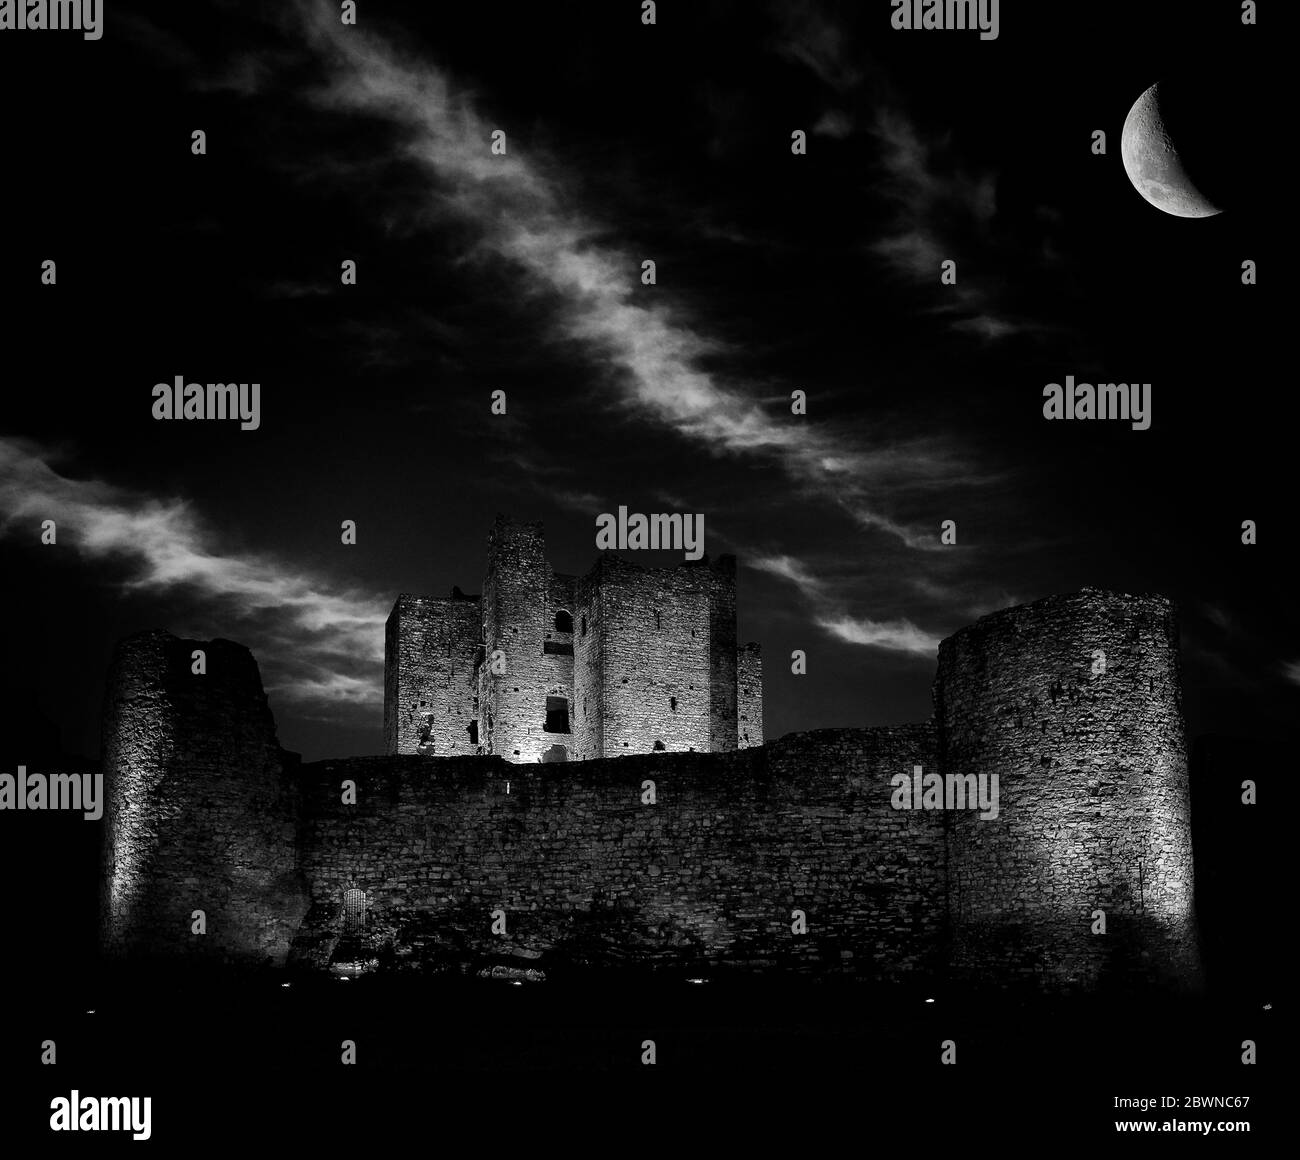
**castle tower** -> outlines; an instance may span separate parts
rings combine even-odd
[[[290,939],[307,908],[306,894],[297,870],[295,843],[296,803],[255,659],[245,647],[223,639],[206,642],[179,639],[161,630],[127,637],[116,647],[107,677],[103,729],[103,763],[108,799],[101,934],[106,952],[281,965],[285,961]],[[203,911],[207,933],[194,932],[194,911]],[[196,651],[203,652],[205,672],[194,673]]]
[[[735,557],[685,562],[673,568],[645,568],[605,552],[582,579],[554,572],[547,561],[542,526],[498,516],[489,537],[487,574],[481,599],[454,592],[448,601],[404,594],[397,599],[386,626],[384,743],[389,754],[451,755],[482,753],[524,763],[582,760],[658,751],[722,752],[762,744],[761,663],[757,644],[737,648]]]
[[[454,590],[449,598],[441,599],[402,594],[397,599],[386,624],[384,723],[385,750],[388,754],[463,755],[479,753],[479,665],[483,652],[480,598]]]
[[[569,599],[563,580],[553,588],[555,578],[546,556],[541,523],[519,523],[498,515],[489,538],[488,567],[481,601],[485,659],[479,677],[481,716],[480,733],[485,753],[501,755],[509,761],[531,763],[570,758],[573,685],[572,608],[556,608],[554,598]]]
[[[710,751],[714,732],[713,703],[711,693],[711,571],[706,561],[685,563],[670,569],[646,569],[611,553],[604,553],[578,587],[579,616],[575,662],[583,759],[660,751]]]
[[[974,810],[954,811],[949,831],[950,909],[954,930],[954,966],[958,976],[1087,989],[1149,977],[1152,963],[1165,965],[1173,981],[1195,983],[1199,974],[1194,915],[1187,758],[1181,703],[1177,624],[1172,603],[1162,596],[1130,596],[1088,589],[993,613],[941,643],[934,695],[945,774],[999,776],[999,816],[982,821]],[[1098,933],[1097,912],[1105,912],[1105,934]]]

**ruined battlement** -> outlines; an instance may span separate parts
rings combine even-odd
[[[189,917],[198,908],[209,916],[203,955],[324,970],[345,963],[460,971],[488,961],[720,971],[845,973],[877,982],[977,982],[1055,991],[1193,983],[1199,975],[1175,611],[1168,600],[1087,589],[985,617],[941,644],[932,720],[900,727],[825,729],[724,751],[663,750],[571,764],[521,763],[504,754],[388,755],[297,764],[279,749],[253,657],[231,642],[192,642],[153,632],[124,640],[114,657],[104,715],[110,826],[105,872],[104,944],[115,954],[195,955]],[[998,809],[948,808],[903,790],[927,776],[995,784]],[[401,597],[397,609],[435,634],[476,600]],[[622,593],[613,587],[585,607],[622,617]],[[451,688],[466,678],[465,654],[452,649],[443,670]],[[194,647],[208,650],[207,674],[192,676],[187,661]],[[499,575],[481,599],[511,600],[509,583]],[[741,705],[759,689],[739,667]],[[1094,933],[1096,911],[1106,914],[1106,936]],[[492,931],[492,914],[506,915],[506,933]],[[702,730],[706,701],[693,702]]]

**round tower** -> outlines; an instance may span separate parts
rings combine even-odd
[[[547,560],[542,526],[539,522],[523,523],[498,516],[489,537],[488,565],[482,597],[483,638],[485,662],[480,673],[480,710],[483,720],[479,735],[486,753],[501,755],[509,762],[537,763],[558,739],[546,732],[548,691],[556,676],[554,658],[545,653],[546,632],[554,626],[555,610],[551,608],[552,571]]]
[[[997,778],[997,818],[981,818],[976,810],[954,811],[949,828],[949,871],[954,970],[960,978],[1060,989],[1139,985],[1157,982],[1195,986],[1199,979],[1193,895],[1187,756],[1182,710],[1176,613],[1169,599],[1086,589],[991,614],[941,643],[934,695],[945,774]]]
[[[103,763],[108,797],[101,938],[106,952],[143,957],[184,955],[198,961],[211,957],[229,961],[282,963],[307,902],[296,868],[294,797],[284,771],[273,721],[252,653],[234,642],[181,640],[164,631],[148,631],[123,639],[115,650],[107,677],[103,723]]]

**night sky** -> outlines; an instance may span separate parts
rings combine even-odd
[[[17,734],[47,716],[68,752],[96,756],[104,672],[115,640],[146,627],[246,643],[258,659],[284,745],[309,759],[381,752],[383,625],[397,593],[479,592],[495,513],[544,522],[552,566],[579,575],[595,562],[595,517],[618,510],[703,513],[708,553],[738,555],[739,637],[764,646],[766,736],[827,726],[885,725],[928,718],[938,641],[991,610],[1086,586],[1168,594],[1181,604],[1189,733],[1276,734],[1294,713],[1300,636],[1280,560],[1295,532],[1289,508],[1296,408],[1278,296],[1286,279],[1268,158],[1247,150],[1242,201],[1210,220],[1178,220],[1146,204],[1124,175],[1118,143],[1127,109],[1153,81],[1191,68],[1241,112],[1241,143],[1254,142],[1269,99],[1250,79],[1257,48],[1277,32],[1241,26],[1238,4],[1001,4],[1000,36],[891,30],[889,3],[664,2],[647,28],[637,2],[410,4],[363,0],[359,28],[341,27],[336,5],[108,2],[103,41],[56,33],[0,35],[5,387],[0,423],[0,568],[9,595],[3,648],[6,715]],[[1044,420],[1042,387],[1067,377],[1152,384],[1152,424]],[[175,379],[261,383],[261,425],[152,419],[152,386]],[[1241,285],[1242,260],[1258,261],[1260,286]],[[789,673],[794,648],[808,652],[807,676]],[[39,544],[44,519],[58,522],[57,546]],[[1258,546],[1241,545],[1244,519],[1258,521]],[[343,260],[358,262],[358,285],[340,284]],[[939,544],[942,520],[957,522],[957,545]],[[507,391],[508,415],[490,414],[492,391]],[[790,414],[793,390],[807,391],[807,416]],[[44,260],[57,261],[57,286],[40,285]],[[944,259],[957,262],[957,285],[939,284]],[[207,132],[207,156],[191,154],[192,130]],[[490,154],[495,129],[507,132],[507,156]],[[657,262],[657,285],[641,285],[643,260]],[[807,132],[807,155],[791,154],[793,130]],[[357,521],[357,545],[340,543],[345,519]],[[1108,133],[1106,156],[1091,153],[1095,129]],[[671,565],[682,552],[633,557]]]

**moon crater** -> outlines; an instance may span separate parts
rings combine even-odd
[[[1121,154],[1125,170],[1135,188],[1149,203],[1172,215],[1185,218],[1202,218],[1216,215],[1227,208],[1226,196],[1234,166],[1232,141],[1241,137],[1239,122],[1235,129],[1228,123],[1226,101],[1216,100],[1207,86],[1162,82],[1154,84],[1141,94],[1127,115],[1121,136]]]

